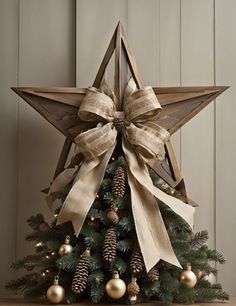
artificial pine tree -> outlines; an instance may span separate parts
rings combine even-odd
[[[228,294],[222,288],[220,284],[212,284],[207,280],[206,276],[212,273],[216,275],[215,263],[223,264],[225,261],[223,256],[216,251],[208,248],[206,244],[208,237],[207,231],[194,234],[186,222],[163,203],[161,203],[161,212],[170,237],[173,248],[182,266],[186,268],[189,262],[198,279],[195,288],[189,288],[180,282],[179,277],[182,270],[161,260],[148,274],[144,268],[142,258],[138,245],[130,203],[130,196],[127,184],[124,197],[118,197],[112,193],[112,182],[117,169],[125,163],[121,156],[109,164],[96,200],[90,210],[79,237],[75,237],[71,224],[67,223],[56,226],[57,211],[55,211],[55,220],[50,226],[42,227],[46,222],[41,214],[29,218],[28,223],[33,231],[25,239],[35,242],[35,253],[15,262],[12,266],[15,270],[24,269],[29,273],[24,276],[7,284],[7,288],[24,292],[26,297],[33,299],[44,299],[48,288],[60,269],[60,285],[64,287],[66,293],[65,302],[70,303],[88,297],[95,303],[106,300],[107,296],[104,288],[114,272],[118,271],[121,279],[129,286],[128,293],[138,294],[138,301],[146,301],[152,299],[159,299],[165,303],[176,302],[189,304],[190,303],[217,300],[228,300]],[[115,248],[116,253],[115,258],[104,255],[104,241],[109,233],[111,240],[117,237]],[[66,234],[71,237],[70,242],[74,250],[68,255],[60,256],[57,251],[64,242]],[[107,211],[116,205],[119,223],[111,225],[107,218]],[[165,191],[170,187],[159,178],[154,172],[150,171],[154,184]],[[83,288],[77,288],[76,281],[81,276],[84,281],[80,284]],[[89,248],[92,255],[84,257],[84,251]],[[131,281],[134,276],[137,280],[138,287]],[[113,253],[114,245],[107,244],[107,248],[111,247]],[[93,222],[98,222],[99,226],[94,227]],[[174,195],[178,198],[179,194],[175,191]],[[124,302],[126,296],[118,302]],[[81,264],[82,270],[77,270]],[[78,289],[80,294],[75,293]]]

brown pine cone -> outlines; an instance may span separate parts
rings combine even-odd
[[[112,209],[108,211],[106,215],[107,219],[110,223],[114,225],[118,223],[119,222],[119,218],[116,211],[113,209]]]
[[[112,193],[116,196],[122,198],[124,196],[125,192],[125,172],[123,167],[121,166],[119,166],[116,170],[113,178],[112,185]]]
[[[132,278],[131,282],[129,283],[127,287],[127,291],[128,295],[133,296],[139,295],[138,294],[140,291],[140,289],[137,283],[136,278]]]
[[[147,279],[152,282],[158,281],[159,277],[159,273],[157,269],[158,268],[153,267],[147,274]]]
[[[130,265],[131,272],[134,274],[136,274],[140,273],[143,269],[144,266],[143,257],[140,250],[139,246],[135,246],[135,247],[132,252],[131,256]]]
[[[103,249],[103,256],[106,261],[111,262],[115,259],[116,256],[117,242],[116,232],[115,232],[114,228],[109,228],[106,233],[105,235]]]
[[[76,268],[76,269],[72,283],[72,291],[77,294],[79,294],[83,292],[86,289],[88,276],[89,274],[89,263],[90,251],[88,248],[83,254],[80,259]]]

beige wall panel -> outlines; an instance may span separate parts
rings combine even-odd
[[[160,64],[159,63],[159,0],[149,0],[147,6],[147,1],[143,0],[128,0],[128,36],[132,49],[134,52],[139,69],[145,85],[158,85],[160,80],[159,73]]]
[[[82,87],[87,87],[92,85],[104,55],[119,19],[126,28],[127,14],[127,0],[77,0],[76,4],[77,8],[77,24],[76,29],[77,49],[76,53],[77,71],[76,75],[77,79],[77,86]],[[111,72],[108,77],[111,77]]]
[[[180,0],[173,1],[171,0],[160,0],[160,37],[159,41],[160,55],[160,77],[159,86],[179,86],[181,81],[180,76]],[[180,163],[180,130],[172,136],[172,142],[174,146],[177,159],[178,159]]]
[[[75,2],[72,0],[51,0],[47,1],[37,0],[20,0],[20,17],[19,30],[20,44],[19,55],[20,59],[19,72],[19,81],[21,86],[73,86],[75,82]],[[28,230],[25,222],[28,217],[38,212],[42,212],[46,215],[51,216],[47,209],[43,194],[39,192],[43,188],[48,186],[53,175],[59,155],[64,139],[64,137],[35,111],[23,101],[20,101],[19,124],[19,150],[18,165],[19,173],[18,196],[18,224],[17,255],[21,256],[25,254],[29,251],[28,243],[24,241],[24,237]]]
[[[10,268],[10,264],[15,258],[16,226],[16,196],[17,174],[17,133],[18,101],[17,97],[10,89],[11,86],[17,86],[18,50],[18,8],[16,0],[2,0],[0,3],[0,89],[1,97],[0,104],[1,108],[0,113],[0,141],[1,145],[0,156],[1,163],[0,184],[0,235],[1,246],[0,265],[0,294],[5,293],[4,286],[6,282],[13,277],[14,273]]]
[[[226,92],[217,100],[216,109],[216,198],[216,245],[219,250],[225,254],[227,261],[226,265],[219,267],[219,275],[218,280],[224,283],[225,288],[230,292],[232,296],[236,296],[236,249],[235,226],[236,211],[235,190],[236,185],[235,181],[236,165],[235,159],[236,155],[236,122],[235,118],[236,110],[236,41],[235,37],[236,19],[236,1],[232,0],[226,1],[220,0],[216,0],[215,14],[216,30],[215,28],[216,48],[216,83],[230,86],[230,89]]]
[[[195,222],[195,230],[207,229],[210,237],[209,245],[214,247],[214,228],[215,224],[214,215],[214,123],[214,104],[211,104],[187,124],[181,131],[181,159],[182,171],[185,178],[188,192],[191,198],[201,206],[196,210]],[[192,0],[181,0],[181,71],[182,85],[210,85],[214,84],[214,38],[213,33],[214,29],[213,24],[213,0],[202,0],[198,1]]]

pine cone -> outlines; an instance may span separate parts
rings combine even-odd
[[[125,192],[125,172],[123,167],[119,166],[116,170],[113,178],[112,185],[112,193],[118,197],[122,198],[124,196]]]
[[[158,281],[159,277],[159,273],[157,269],[158,268],[153,267],[147,274],[147,279],[152,282]]]
[[[77,294],[79,294],[83,292],[86,289],[87,281],[89,273],[89,263],[90,251],[88,248],[83,254],[81,257],[80,261],[78,262],[72,283],[72,291]]]
[[[106,215],[107,219],[110,223],[114,225],[118,223],[119,222],[119,218],[115,210],[113,209],[112,209],[108,211]]]
[[[133,296],[139,295],[138,294],[140,291],[140,289],[136,281],[136,278],[133,278],[130,283],[129,283],[127,287],[127,291],[128,295]]]
[[[114,229],[115,228],[109,228],[106,233],[105,236],[103,248],[103,256],[106,261],[111,262],[115,259],[116,255],[117,242],[116,233]]]
[[[143,270],[144,264],[143,259],[139,246],[135,246],[135,247],[132,252],[131,256],[130,265],[131,272],[134,274],[138,274],[139,273]]]

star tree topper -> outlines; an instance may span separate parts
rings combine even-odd
[[[18,87],[12,89],[64,135],[66,136],[65,142],[56,167],[54,178],[63,171],[74,139],[80,132],[92,127],[90,123],[82,121],[77,114],[80,104],[86,93],[86,89],[82,88],[59,88],[55,87],[51,88]],[[224,91],[229,87],[223,86],[204,86],[200,87],[152,87],[163,109],[158,118],[157,123],[168,131],[172,135]],[[112,56],[115,51],[115,77],[114,92],[118,100],[117,110],[121,110],[123,94],[128,81],[129,71],[135,81],[137,88],[143,88],[143,83],[135,59],[127,40],[127,37],[120,22],[119,22],[110,42],[93,84],[94,87],[99,88],[103,78],[107,66]],[[183,177],[182,177],[171,142],[169,139],[164,148],[165,153],[163,161],[156,158],[149,162],[149,166],[167,183],[173,188],[179,190],[183,201],[190,204],[195,205],[187,196]],[[83,158],[80,154],[69,164],[77,163]],[[48,192],[47,188],[44,192]]]

